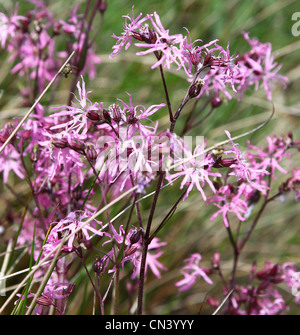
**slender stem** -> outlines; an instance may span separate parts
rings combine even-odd
[[[94,283],[86,266],[84,258],[81,254],[80,256],[80,252],[76,252],[76,253],[81,260],[82,263],[84,267],[89,279],[91,283],[95,293],[98,299],[100,306],[102,305],[102,298],[100,294],[99,289],[98,291]]]
[[[135,203],[135,204],[137,211],[137,215],[138,221],[140,228],[143,228],[142,220],[141,215],[139,204],[139,202],[137,198],[136,198]],[[130,173],[130,177],[132,185],[133,186],[134,186],[134,182],[133,178],[132,173]],[[138,195],[136,192],[136,197],[139,197],[138,196]]]
[[[264,202],[256,216],[253,221],[250,227],[245,236],[241,242],[238,247],[238,250],[241,251],[244,247],[246,243],[249,239],[256,225],[268,203],[268,201],[264,201]]]
[[[158,198],[160,192],[162,180],[163,180],[165,173],[166,172],[160,172],[158,180],[157,185],[149,215],[148,221],[145,234],[144,235],[142,245],[142,255],[140,268],[140,272],[138,292],[138,300],[137,313],[138,315],[142,315],[143,311],[143,305],[144,285],[145,277],[146,263],[148,248],[150,242],[149,241],[150,231]]]
[[[159,67],[162,80],[165,94],[167,105],[169,113],[170,122],[172,123],[173,121],[173,116],[171,104],[170,100],[166,83],[163,68],[161,64]]]
[[[119,264],[116,264],[116,267],[114,281],[114,289],[113,294],[114,300],[113,298],[114,304],[114,311],[113,309],[114,315],[119,315],[119,298],[120,276],[120,269]]]
[[[21,163],[26,173],[26,178],[32,193],[39,215],[39,218],[42,222],[44,227],[46,230],[48,229],[45,222],[40,205],[38,199],[37,195],[35,191],[31,180],[30,175],[28,170],[23,156],[23,152],[22,151],[18,153],[20,153],[20,157]]]
[[[184,192],[183,192],[179,198],[172,207],[168,213],[164,218],[157,228],[156,229],[151,235],[149,238],[149,244],[150,244],[152,240],[164,226],[167,221],[174,213],[175,212],[180,201],[182,200],[186,193],[188,188],[186,188]]]
[[[191,126],[187,129],[190,130],[192,128],[198,127],[200,125],[212,114],[215,109],[216,108],[212,107],[211,108],[207,115],[205,115],[202,119],[195,123],[190,125]]]
[[[189,100],[188,91],[186,95],[187,96],[185,96],[180,105],[173,118],[173,122],[172,120],[170,127],[170,132],[172,133],[174,130],[177,119],[178,119],[183,108]]]

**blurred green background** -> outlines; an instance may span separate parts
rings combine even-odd
[[[223,1],[217,0],[141,1],[109,0],[102,28],[96,39],[96,50],[102,61],[97,70],[97,77],[93,80],[86,79],[87,89],[92,91],[91,100],[104,102],[107,106],[119,98],[128,102],[126,92],[132,94],[134,104],[150,105],[165,102],[164,94],[159,71],[150,69],[155,57],[143,57],[134,55],[138,50],[134,46],[114,59],[108,58],[115,40],[111,38],[112,34],[120,35],[124,20],[121,15],[130,14],[133,4],[136,16],[140,12],[146,14],[156,11],[160,16],[162,24],[173,34],[180,33],[185,34],[184,26],[189,29],[193,40],[200,38],[205,43],[213,39],[219,39],[219,43],[225,48],[229,42],[232,55],[240,54],[249,50],[248,44],[241,35],[241,31],[247,31],[262,42],[272,42],[273,52],[278,54],[277,61],[282,64],[281,74],[287,75],[290,81],[286,90],[279,86],[273,90],[273,102],[275,106],[275,114],[272,120],[266,127],[250,136],[251,143],[259,146],[265,143],[265,136],[274,134],[283,135],[292,130],[295,139],[300,139],[300,105],[299,101],[300,49],[300,37],[293,36],[291,30],[294,23],[291,19],[292,14],[300,10],[299,2],[294,0],[239,1],[235,0]],[[162,278],[158,279],[151,275],[146,280],[145,314],[210,314],[215,310],[203,302],[207,294],[219,299],[223,299],[221,283],[217,276],[212,276],[215,285],[209,285],[200,279],[190,291],[179,295],[173,283],[182,278],[179,271],[185,258],[197,251],[203,256],[202,266],[209,266],[214,252],[219,251],[221,255],[221,263],[225,276],[230,276],[233,258],[231,246],[222,221],[218,218],[211,223],[209,219],[215,209],[203,203],[200,193],[192,192],[186,201],[181,203],[163,231],[159,233],[159,238],[168,243],[160,260],[169,270],[162,272]],[[284,204],[277,200],[269,205],[245,248],[240,260],[238,272],[238,281],[242,284],[246,280],[253,261],[257,261],[258,267],[262,268],[266,260],[276,263],[295,262],[300,268],[300,233],[299,204],[290,196]],[[272,108],[263,91],[251,91],[246,93],[240,102],[233,100],[223,103],[219,109],[195,131],[188,135],[203,135],[208,139],[208,146],[225,139],[224,130],[228,130],[234,135],[240,134],[257,126],[269,117]],[[23,114],[28,110],[22,107],[18,92],[24,84],[9,73],[10,65],[6,54],[1,51],[0,86],[4,91],[0,104],[0,127],[13,116]],[[76,277],[78,292],[69,306],[68,314],[90,314],[92,299],[91,288],[87,286],[87,279],[83,272],[79,272]],[[180,194],[180,180],[161,192],[153,224],[153,228],[160,223]],[[165,73],[173,109],[179,106],[188,86],[183,75],[175,71]],[[75,1],[48,1],[48,8],[65,21]],[[71,77],[65,80],[52,105],[66,104]],[[126,273],[122,285],[121,309],[125,314],[128,299],[124,284],[129,277]],[[148,216],[151,198],[143,201],[141,205],[144,220]],[[168,115],[158,115],[161,130],[168,127]],[[32,6],[22,0],[19,5],[19,13],[24,14]],[[23,183],[16,183],[16,187],[23,196],[29,191]],[[300,306],[291,304],[290,314],[300,314]],[[185,119],[184,112],[175,128],[179,132]],[[279,184],[287,178],[278,174],[278,179],[275,183],[274,194]],[[281,294],[291,298],[291,293],[283,286]],[[247,231],[247,220],[242,227],[242,233]],[[126,215],[116,223],[123,224],[126,220]],[[111,215],[116,214],[121,205],[114,208]],[[242,147],[247,143],[245,138],[239,141]],[[9,193],[1,187],[4,197]],[[0,215],[4,215],[5,209],[1,208]],[[4,1],[2,6],[7,7],[9,3]],[[86,1],[78,1],[82,6]],[[235,228],[235,220],[231,221]]]

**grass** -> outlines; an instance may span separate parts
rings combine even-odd
[[[299,37],[293,36],[291,30],[293,23],[290,16],[299,9],[295,0],[282,1],[276,0],[246,2],[235,0],[225,1],[209,0],[161,1],[135,1],[135,13],[149,13],[155,11],[160,15],[162,23],[173,33],[185,33],[183,27],[187,27],[191,34],[192,39],[200,38],[205,42],[217,38],[224,47],[230,41],[230,49],[236,54],[244,52],[248,47],[241,35],[241,31],[249,31],[251,37],[257,37],[261,42],[272,42],[274,52],[279,54],[278,60],[282,65],[281,73],[287,75],[290,80],[287,90],[277,87],[273,91],[275,110],[274,118],[266,127],[250,136],[250,141],[257,145],[264,143],[266,135],[276,134],[280,135],[292,131],[296,139],[300,139],[299,85],[300,69],[299,58],[300,42]],[[194,252],[200,252],[203,258],[203,266],[209,266],[213,252],[219,251],[225,276],[230,274],[232,263],[232,250],[228,240],[228,236],[221,220],[209,221],[213,208],[202,203],[200,194],[193,192],[186,201],[181,203],[165,228],[159,234],[160,239],[167,242],[161,261],[168,269],[159,280],[150,274],[146,281],[145,314],[211,314],[214,309],[203,302],[208,293],[217,298],[221,291],[221,284],[216,276],[212,287],[201,280],[188,292],[178,295],[174,283],[181,278],[179,271],[185,258]],[[121,16],[131,12],[133,1],[109,1],[102,29],[96,41],[98,53],[102,60],[95,79],[86,82],[87,88],[92,91],[92,101],[103,101],[107,106],[118,98],[127,100],[126,91],[133,95],[135,104],[149,105],[164,102],[164,94],[158,70],[150,70],[153,58],[136,56],[134,46],[111,61],[108,57],[114,41],[110,36],[121,32],[123,21]],[[253,261],[257,261],[258,267],[263,267],[265,260],[280,264],[290,261],[300,265],[299,246],[300,237],[299,214],[299,205],[290,198],[284,204],[277,201],[269,206],[261,219],[243,253],[238,271],[238,281],[243,283],[246,279]],[[225,139],[224,130],[229,130],[234,136],[254,128],[268,118],[273,106],[268,103],[264,94],[259,92],[248,92],[239,103],[233,100],[226,103],[196,131],[190,134],[206,136],[209,145]],[[29,109],[22,107],[19,92],[25,84],[9,72],[12,65],[3,51],[0,55],[2,63],[0,70],[0,88],[4,91],[0,103],[0,127],[14,117],[22,117]],[[4,258],[7,240],[15,236],[18,223],[9,221],[9,209],[22,213],[24,209],[7,188],[0,184],[0,222],[5,228],[5,235],[0,235],[0,243],[1,263]],[[68,314],[90,314],[93,296],[84,271],[79,267],[74,267],[72,272],[79,291],[69,303]],[[153,230],[157,226],[179,196],[180,180],[173,185],[162,190],[153,222]],[[187,87],[186,81],[177,72],[165,73],[172,104],[175,108],[179,105]],[[50,8],[64,19],[68,13],[68,9],[73,1],[51,1]],[[66,104],[71,77],[65,81],[53,102],[54,106]],[[29,190],[25,182],[15,179],[10,181],[14,190],[25,202],[28,198]],[[131,281],[126,270],[121,286],[120,309],[127,313],[128,297],[125,288],[126,281]],[[30,258],[23,256],[18,263],[14,264],[12,272],[28,267]],[[147,218],[151,204],[151,198],[146,198],[141,204],[143,219]],[[168,115],[159,115],[162,130],[168,123]],[[7,286],[12,287],[20,281],[20,276],[7,281]],[[291,304],[290,314],[300,314],[299,306]],[[24,14],[30,5],[22,1],[20,5],[20,12]],[[181,129],[186,116],[184,112],[176,128]],[[110,210],[116,215],[124,203]],[[127,212],[116,224],[126,222]],[[246,145],[246,139],[240,139],[241,146]],[[242,233],[247,230],[246,223],[242,226]],[[93,255],[86,261],[89,265],[93,260]],[[108,279],[104,277],[101,280],[104,286]],[[6,298],[0,296],[1,305]],[[3,200],[8,199],[9,205]]]

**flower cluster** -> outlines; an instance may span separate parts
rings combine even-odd
[[[294,264],[286,263],[281,266],[277,264],[271,264],[268,260],[265,264],[264,269],[257,271],[257,265],[253,264],[247,285],[244,286],[240,285],[237,286],[233,294],[229,298],[227,310],[227,313],[231,315],[272,315],[285,314],[290,309],[279,289],[280,284],[283,283],[290,288],[297,284],[297,290],[298,288],[297,279],[292,276],[297,273]],[[219,302],[211,298],[207,301],[212,305],[218,305]],[[296,298],[297,301],[300,298]]]
[[[186,27],[187,36],[180,34],[171,35],[169,31],[164,28],[157,13],[149,14],[144,16],[141,12],[136,18],[132,7],[132,16],[126,15],[126,22],[124,26],[124,30],[121,36],[112,35],[117,40],[110,57],[118,56],[123,48],[128,49],[135,39],[135,47],[146,49],[135,54],[141,56],[153,53],[156,57],[157,61],[151,68],[155,68],[161,65],[171,71],[175,67],[178,71],[182,69],[185,71],[188,80],[194,84],[200,80],[203,82],[201,91],[196,94],[199,98],[202,94],[210,95],[214,98],[224,97],[228,99],[232,99],[232,93],[229,92],[227,87],[230,86],[234,95],[240,99],[248,87],[254,86],[257,89],[262,86],[265,91],[268,99],[272,101],[272,95],[271,88],[278,82],[285,88],[289,78],[278,73],[281,67],[275,62],[275,58],[272,54],[272,47],[270,43],[262,43],[255,39],[250,39],[249,34],[244,32],[243,36],[252,49],[248,52],[239,56],[231,56],[228,43],[225,49],[219,44],[217,39],[204,44],[200,38],[192,42],[188,29]]]
[[[96,64],[100,64],[101,60],[94,52],[92,48],[92,43],[89,39],[89,30],[86,28],[87,24],[87,18],[82,15],[77,13],[78,6],[75,7],[68,22],[61,20],[55,18],[55,14],[49,11],[48,7],[41,1],[29,0],[35,7],[24,16],[18,15],[18,6],[16,5],[9,18],[5,13],[0,13],[0,24],[1,28],[0,41],[1,48],[6,50],[10,55],[9,61],[15,64],[10,73],[15,73],[22,77],[26,77],[28,81],[31,85],[23,89],[22,92],[25,102],[29,103],[33,101],[37,93],[41,93],[62,64],[64,59],[74,50],[76,53],[76,57],[73,62],[72,67],[80,74],[88,73],[91,78],[94,78],[96,74]],[[60,51],[60,39],[64,38],[66,45],[65,51]],[[91,27],[92,20],[88,23]]]
[[[33,260],[51,255],[59,258],[55,269],[37,302],[36,314],[48,313],[51,306],[59,314],[65,314],[68,298],[76,288],[68,276],[68,271],[74,262],[80,260],[94,289],[102,314],[109,290],[128,274],[134,283],[139,281],[139,300],[144,286],[144,278],[150,270],[158,279],[167,268],[160,259],[167,243],[156,236],[176,209],[178,204],[194,195],[207,204],[207,208],[218,208],[211,216],[211,221],[221,217],[227,231],[231,234],[231,217],[247,224],[253,216],[252,209],[263,197],[265,208],[269,202],[290,192],[295,193],[295,199],[299,200],[300,169],[286,167],[292,150],[300,147],[291,134],[281,137],[275,135],[266,137],[267,145],[257,146],[249,141],[244,151],[227,130],[228,141],[224,146],[208,150],[204,137],[193,149],[192,138],[178,136],[175,131],[175,124],[187,102],[194,98],[201,100],[205,95],[209,96],[212,110],[219,107],[224,97],[230,99],[234,96],[240,99],[248,87],[263,88],[272,100],[271,87],[277,82],[285,86],[287,78],[277,73],[281,67],[275,63],[269,43],[262,43],[244,34],[252,50],[241,56],[232,57],[228,43],[225,50],[216,39],[204,44],[200,39],[193,41],[187,28],[187,36],[180,34],[172,35],[163,25],[157,13],[134,16],[125,15],[124,31],[121,36],[113,35],[116,42],[110,57],[115,57],[134,43],[139,50],[137,56],[152,54],[157,58],[151,69],[182,70],[189,84],[178,110],[173,114],[168,100],[147,106],[135,103],[135,97],[126,91],[126,99],[115,98],[112,103],[94,101],[86,87],[85,73],[92,79],[101,60],[93,52],[92,24],[97,11],[102,17],[107,4],[97,0],[88,20],[89,7],[83,14],[79,14],[79,6],[75,7],[67,20],[57,20],[42,1],[30,0],[34,7],[26,16],[17,15],[17,6],[9,17],[0,12],[0,44],[10,55],[10,60],[16,64],[11,71],[25,77],[32,86],[26,94],[32,102],[56,73],[62,61],[72,50],[76,51],[73,63],[68,65],[63,73],[67,76],[71,68],[76,70],[68,104],[50,109],[50,114],[40,102],[32,114],[23,122],[19,131],[5,147],[0,156],[0,171],[4,185],[9,188],[16,178],[27,180],[30,189],[33,204],[22,219],[18,213],[11,213],[14,220],[22,220],[23,229],[18,232],[17,245],[30,245],[35,233]],[[276,314],[286,310],[287,306],[276,285],[284,281],[290,288],[295,286],[294,264],[274,265],[266,263],[265,270],[257,271],[253,265],[248,286],[232,285],[233,293],[229,300],[227,310],[228,314]],[[202,256],[196,251],[186,261],[181,273],[185,277],[176,284],[180,292],[189,290],[200,277],[212,285],[211,275],[216,269],[220,275],[219,255],[215,253],[211,269],[200,266]],[[183,193],[152,234],[152,223],[161,187],[175,187],[178,178]],[[139,203],[153,182],[157,183],[146,227]],[[282,183],[277,193],[270,198],[271,183],[280,173],[286,175],[290,172],[291,176]],[[0,132],[0,146],[4,144],[18,123],[14,121],[6,124]],[[91,278],[84,256],[90,252],[97,253],[93,265],[96,281]],[[230,236],[236,255],[240,253],[249,236],[240,243]],[[98,284],[104,273],[110,278],[104,296]],[[63,35],[67,41],[64,51],[58,51],[56,39]],[[121,213],[113,218],[109,208],[110,201],[115,202]],[[161,128],[160,118],[169,112],[170,126]],[[118,216],[129,211],[128,219],[120,224],[114,223]],[[125,190],[131,204],[125,208],[121,202]],[[47,270],[43,267],[35,274],[41,278]],[[249,230],[250,234],[257,222],[255,218]],[[211,305],[218,303],[209,297]],[[168,87],[163,78],[165,93]],[[26,299],[35,295],[29,292]],[[132,224],[135,212],[136,222]],[[103,217],[97,218],[100,211]]]

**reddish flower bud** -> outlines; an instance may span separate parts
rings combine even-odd
[[[53,305],[53,304],[52,300],[48,297],[44,295],[41,295],[41,296],[37,298],[36,303],[37,301],[37,304],[44,306],[48,306]]]
[[[138,230],[133,232],[130,237],[130,243],[133,244],[137,243],[140,239],[143,233],[143,230],[141,229]]]
[[[64,292],[65,295],[69,296],[75,291],[76,285],[74,283],[70,283],[68,287]]]
[[[121,120],[122,119],[120,106],[114,103],[113,104],[109,106],[110,117],[117,123],[119,123]]]
[[[100,121],[101,117],[102,116],[98,115],[100,114],[94,111],[88,111],[86,115],[90,120],[95,121]]]
[[[87,150],[86,151],[86,156],[89,162],[93,163],[93,165],[96,161],[98,155],[96,150],[95,150],[94,146],[88,146]]]
[[[220,254],[219,252],[215,252],[212,260],[212,264],[213,268],[217,269],[219,266],[220,258]]]
[[[85,150],[84,145],[77,141],[78,140],[71,139],[71,141],[69,143],[69,147],[75,151],[81,154],[85,154]]]
[[[97,257],[94,262],[93,265],[93,269],[95,273],[99,275],[100,274],[103,272],[104,268],[104,262],[102,258],[101,257]]]
[[[190,86],[189,91],[189,97],[192,98],[193,98],[199,95],[204,84],[204,81],[201,79],[200,79],[195,82],[195,83]]]
[[[236,163],[238,161],[234,158],[224,158],[226,159],[222,159],[220,162],[220,164],[224,167],[230,167],[231,165]]]
[[[104,119],[108,122],[111,122],[111,117],[108,109],[103,109],[103,115]]]
[[[135,246],[131,246],[130,248],[125,251],[124,256],[125,257],[127,257],[135,253],[137,249],[137,247]]]
[[[215,108],[219,107],[222,103],[222,99],[221,99],[217,96],[216,96],[212,99],[211,104],[213,108]]]
[[[107,2],[105,1],[101,1],[99,5],[98,9],[102,15],[103,13],[104,15],[105,10],[106,12],[107,6]]]
[[[67,147],[68,145],[68,140],[65,138],[60,138],[62,139],[57,138],[53,138],[52,141],[52,143],[55,147],[60,148],[62,149]]]

